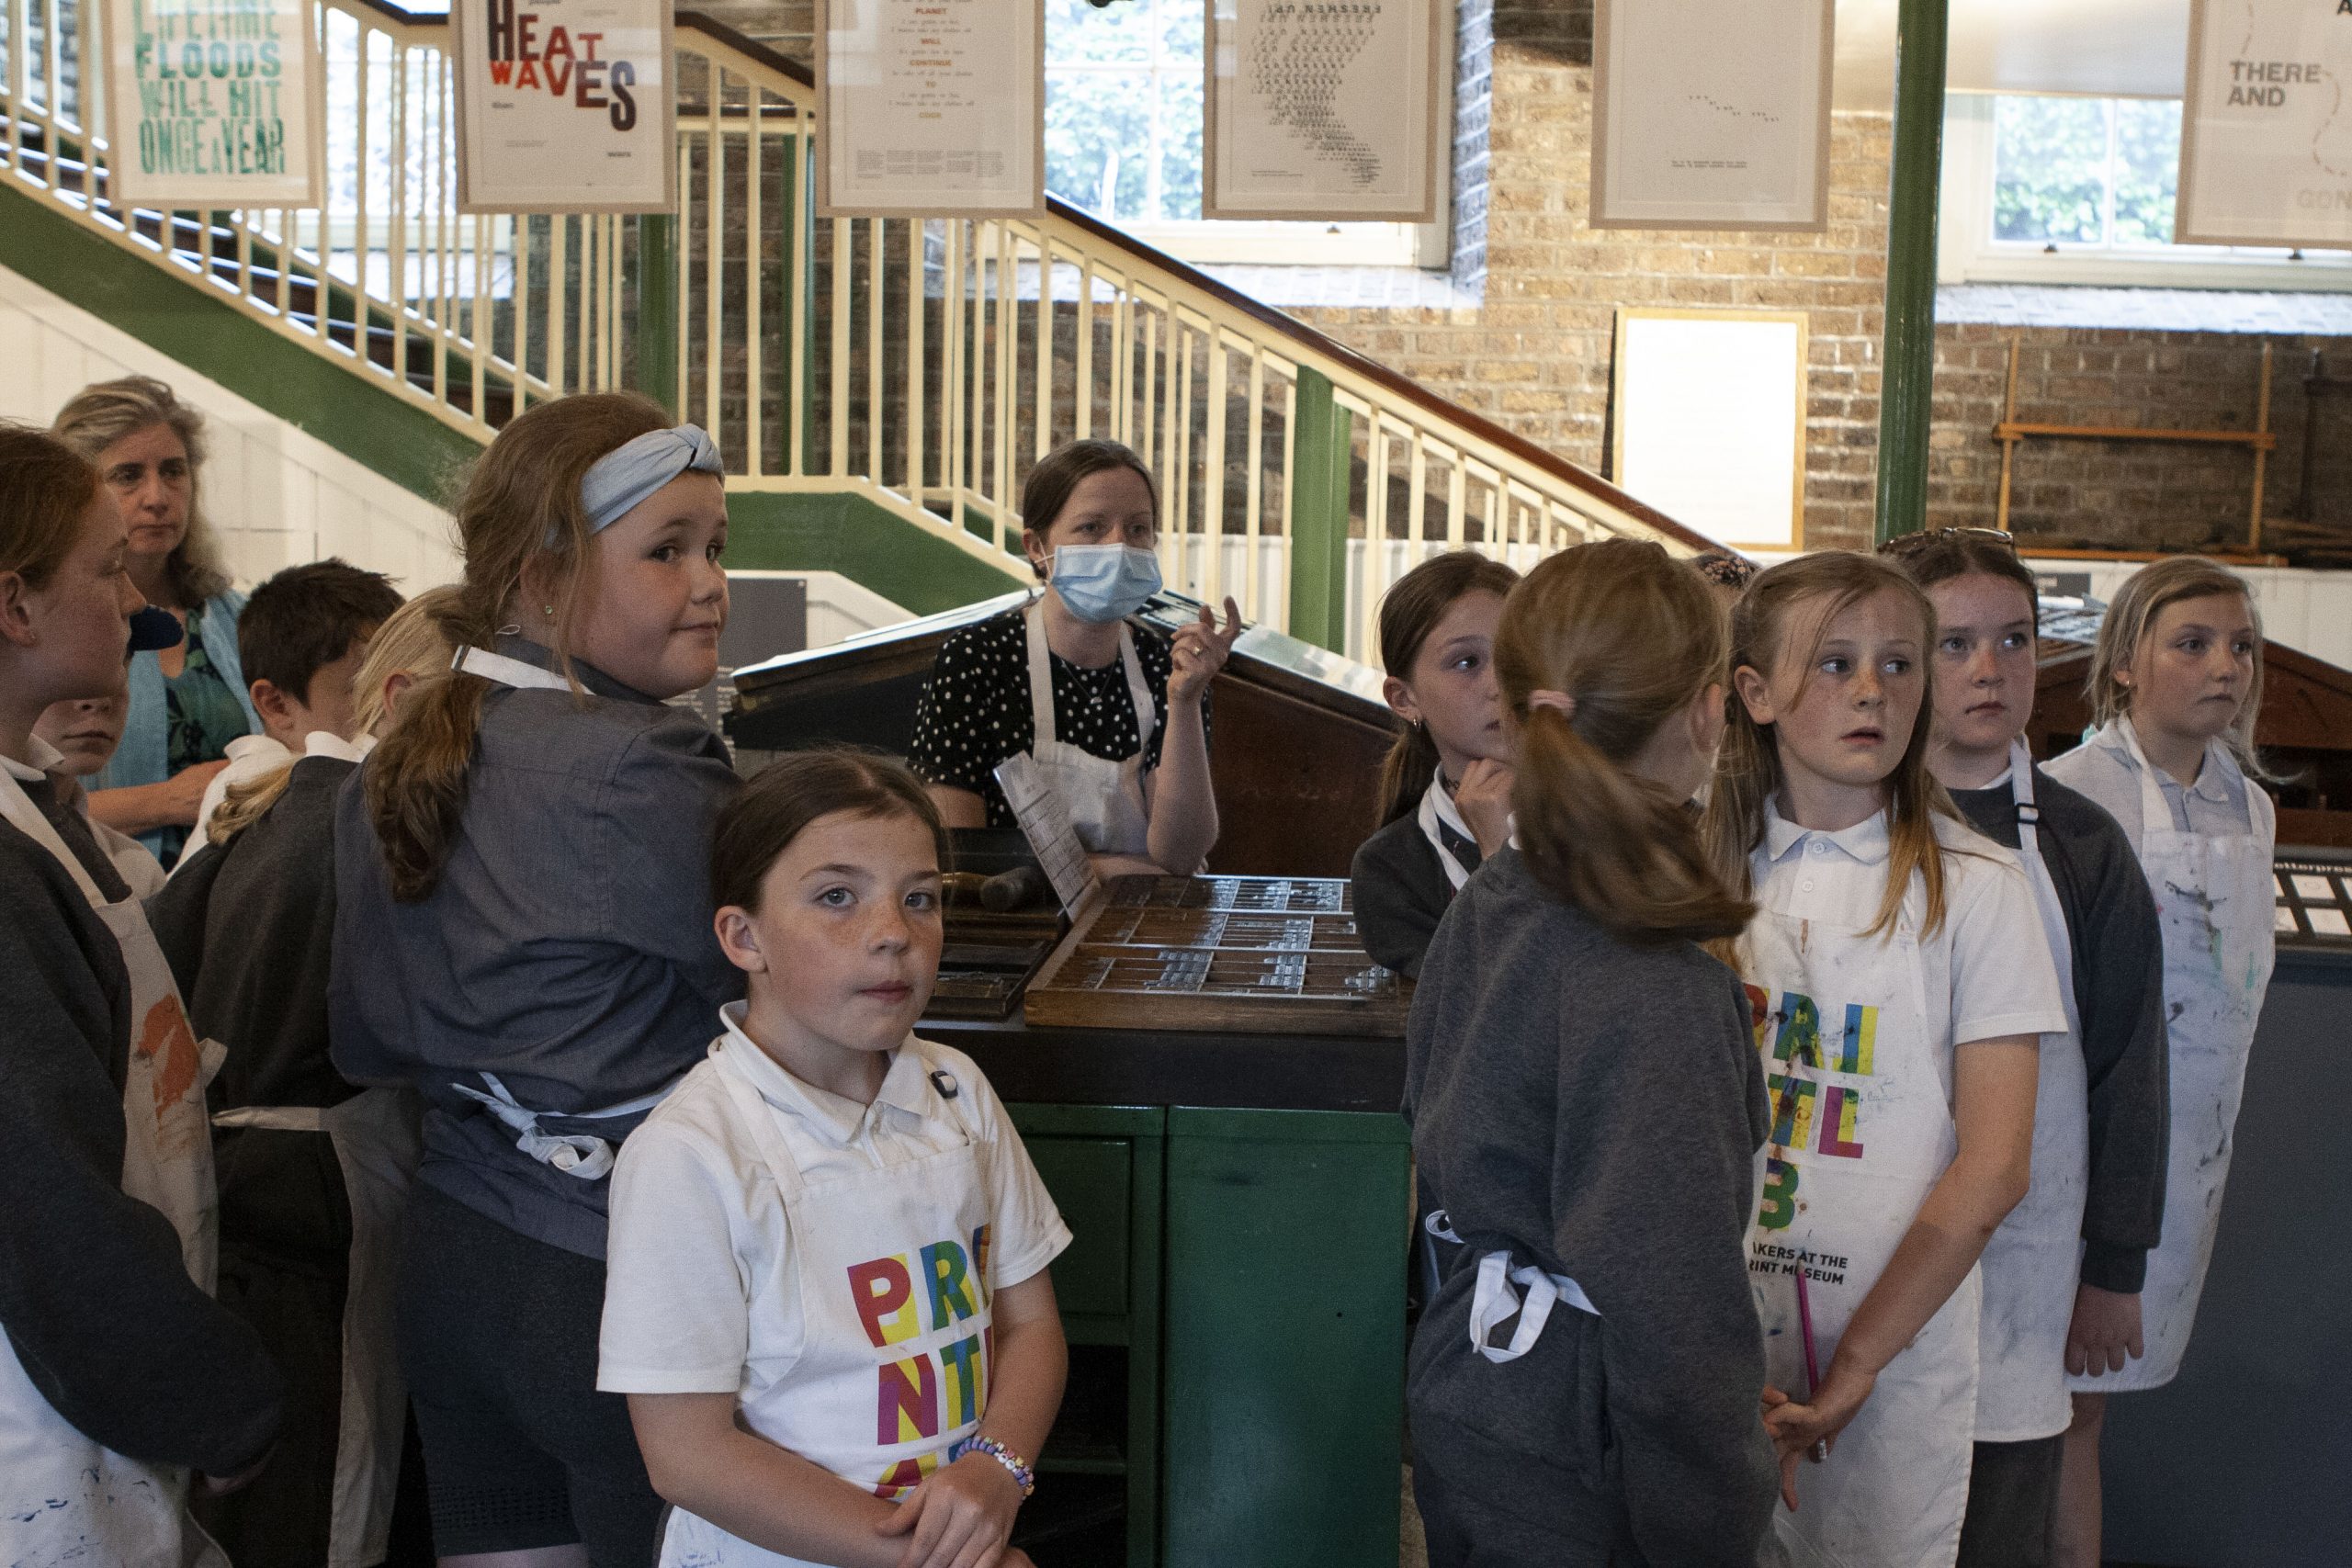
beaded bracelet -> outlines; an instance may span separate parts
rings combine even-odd
[[[1004,1467],[1013,1477],[1024,1500],[1035,1490],[1035,1474],[1031,1465],[1007,1445],[992,1438],[973,1437],[961,1445],[964,1453],[977,1452],[984,1453]]]

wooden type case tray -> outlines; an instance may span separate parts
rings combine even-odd
[[[1366,956],[1353,919],[1350,884],[1344,879],[1218,876],[1182,877],[1134,875],[1116,878],[1085,909],[1026,989],[1025,1016],[1030,1024],[1136,1030],[1212,1030],[1299,1034],[1341,1032],[1373,1038],[1402,1037],[1409,1002],[1409,985]]]

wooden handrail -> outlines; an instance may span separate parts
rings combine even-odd
[[[1695,550],[1712,550],[1720,546],[1585,468],[1432,391],[1405,375],[1075,207],[1048,195],[1047,214],[1261,325],[1298,347],[1379,388],[1601,503]],[[808,89],[817,87],[809,67],[703,12],[684,8],[674,13],[674,28],[698,34]],[[398,22],[420,26],[447,25],[447,13],[412,13],[391,0],[347,0]]]

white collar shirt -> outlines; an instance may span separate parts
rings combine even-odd
[[[4,768],[10,777],[25,783],[40,783],[51,772],[61,770],[65,762],[62,754],[36,734],[28,737],[28,759],[25,762],[0,754],[0,768]]]

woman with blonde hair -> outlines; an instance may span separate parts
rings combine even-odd
[[[2246,581],[2204,557],[2175,557],[2144,567],[2123,583],[2102,620],[2088,678],[2097,731],[2084,745],[2052,761],[2049,773],[2109,809],[2129,837],[2154,898],[2161,930],[2170,1089],[2169,1147],[2160,1242],[2148,1256],[2139,1303],[2140,1352],[2069,1368],[2075,1407],[2061,1466],[2060,1562],[2098,1562],[2101,1511],[2098,1461],[2106,1393],[2162,1387],[2178,1373],[2213,1248],[2248,1057],[2274,959],[2274,810],[2252,742],[2263,694],[2263,634]]]
[[[92,818],[139,839],[168,870],[187,840],[208,784],[225,765],[229,742],[260,730],[240,660],[236,628],[245,598],[232,590],[200,507],[198,479],[205,456],[202,417],[159,380],[135,376],[85,387],[58,412],[51,434],[97,468],[127,526],[130,542],[126,563],[132,582],[150,604],[170,612],[186,629],[180,645],[133,655],[130,671],[130,711],[119,747],[92,784],[89,803]]]

